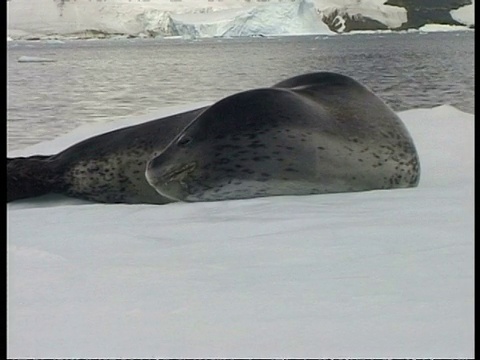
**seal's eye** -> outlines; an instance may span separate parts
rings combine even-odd
[[[181,136],[180,137],[177,141],[177,145],[180,146],[185,146],[191,143],[191,139],[188,135],[187,137],[185,134]]]

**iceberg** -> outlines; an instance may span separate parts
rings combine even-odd
[[[31,56],[20,56],[17,61],[23,63],[35,63],[52,62],[56,62],[56,60],[54,59],[46,58]]]

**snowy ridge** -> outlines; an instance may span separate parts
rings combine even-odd
[[[99,358],[271,357],[400,358],[472,358],[474,352],[474,117],[447,105],[429,109],[417,109],[398,113],[411,133],[420,156],[422,175],[418,188],[295,197],[277,197],[206,203],[175,203],[162,206],[93,204],[60,197],[15,202],[7,205],[8,307],[7,356],[11,358]],[[82,131],[27,149],[23,153],[55,152],[82,138],[108,129],[90,126]],[[151,119],[187,109],[182,107],[154,114]]]
[[[383,30],[400,28],[407,20],[407,10],[401,7],[385,5],[385,0],[270,0],[266,2],[225,0],[201,1],[187,0],[171,2],[164,0],[138,1],[134,2],[123,0],[94,1],[80,0],[65,1],[55,0],[12,0],[7,2],[8,18],[8,36],[13,39],[40,39],[62,36],[78,38],[91,37],[104,37],[112,35],[137,36],[182,36],[186,38],[223,36],[228,37],[235,36],[329,34],[353,30]],[[474,24],[473,5],[469,5],[451,12],[453,18],[463,24],[470,26]]]

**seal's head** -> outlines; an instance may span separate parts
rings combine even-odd
[[[305,184],[309,177],[314,177],[314,169],[308,166],[314,159],[315,153],[308,151],[310,134],[304,131],[303,123],[312,119],[305,119],[304,105],[295,101],[295,94],[282,89],[258,89],[237,94],[220,101],[200,115],[172,141],[167,148],[156,156],[147,164],[146,177],[149,183],[162,195],[172,200],[189,201],[210,201],[247,198],[275,195],[313,193]]]
[[[418,157],[410,135],[398,116],[380,99],[361,84],[347,77],[330,73],[318,73],[292,78],[271,88],[251,90],[233,95],[214,104],[198,116],[160,153],[155,155],[147,164],[146,179],[161,195],[175,201],[208,201],[249,198],[278,195],[299,195],[384,189],[417,186],[420,172]]]

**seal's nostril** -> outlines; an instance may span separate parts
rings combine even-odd
[[[184,134],[182,136],[181,135],[177,141],[177,145],[182,147],[187,145],[190,144],[192,139],[188,136]]]

